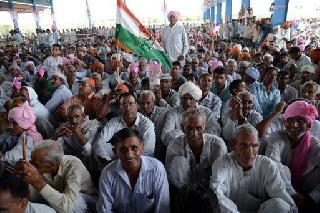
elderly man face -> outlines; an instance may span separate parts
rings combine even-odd
[[[301,77],[303,82],[309,81],[313,80],[313,73],[312,73],[308,71],[304,70],[302,72],[302,76]]]
[[[184,121],[182,125],[183,130],[187,138],[187,141],[191,147],[192,146],[199,145],[199,143],[203,143],[203,139],[202,138],[206,128],[206,122],[204,117],[199,115],[189,115]]]
[[[57,88],[64,84],[64,83],[63,79],[62,79],[57,76],[53,76],[52,78],[52,82],[54,87]]]
[[[122,116],[126,118],[136,118],[137,114],[138,105],[137,104],[135,98],[131,95],[127,96],[125,96],[120,99],[120,108]]]
[[[197,101],[189,94],[187,94],[189,93],[182,95],[180,99],[181,101],[181,106],[182,106],[184,110],[186,110],[190,108],[196,108]]]
[[[193,60],[192,58],[192,69],[195,70],[199,67],[199,59],[198,58],[194,58]]]
[[[36,167],[39,173],[41,174],[48,173],[50,174],[56,170],[56,166],[54,162],[50,162],[44,161],[45,156],[49,155],[48,154],[48,150],[44,149],[40,149],[33,151],[31,154],[31,159],[30,163],[35,167]]]
[[[68,81],[74,81],[74,80],[76,76],[76,68],[74,66],[70,65],[68,66],[67,67],[67,77]]]
[[[234,147],[235,157],[239,165],[245,170],[247,170],[251,168],[254,163],[255,160],[259,150],[260,144],[259,144],[257,135],[252,134],[244,132],[240,132],[234,140],[235,145]]]
[[[68,114],[67,119],[68,117],[68,122],[73,126],[79,126],[83,123],[85,115],[84,114],[81,109],[76,108],[76,109],[71,110]]]
[[[128,171],[136,169],[140,164],[141,155],[142,155],[144,148],[143,144],[139,138],[135,136],[131,136],[123,140],[116,145],[116,154],[117,156],[120,160],[122,165],[126,171]]]
[[[241,99],[243,107],[243,112],[244,116],[247,116],[249,112],[253,109],[253,100],[252,96],[248,95],[244,95],[246,96],[241,97]]]
[[[140,108],[142,113],[146,115],[150,115],[152,113],[155,103],[154,105],[154,100],[152,98],[149,94],[143,94],[141,97],[140,104]]]
[[[235,62],[231,61],[227,62],[227,67],[226,68],[228,73],[231,74],[237,71],[237,66]]]
[[[285,126],[286,130],[285,130],[287,134],[291,140],[289,141],[295,142],[300,141],[300,140],[305,134],[307,130],[308,126],[306,121],[305,118],[298,116],[294,116],[296,117],[291,117],[286,120],[285,122]]]
[[[314,101],[316,98],[316,91],[315,91],[313,86],[310,84],[308,84],[304,86],[301,91],[301,97],[311,101]]]

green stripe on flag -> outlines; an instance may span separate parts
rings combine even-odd
[[[116,27],[116,39],[117,39],[130,50],[136,54],[140,56],[142,56],[149,60],[152,59],[158,59],[164,67],[169,68],[173,67],[172,66],[170,61],[166,55],[164,51],[161,51],[155,48],[150,41],[142,37],[138,37],[136,36],[126,29],[119,24],[117,24]]]

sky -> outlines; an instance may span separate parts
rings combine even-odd
[[[166,2],[167,7],[167,11],[174,10],[178,10],[182,16],[197,17],[202,18],[202,8],[203,0],[131,0],[126,0],[126,3],[131,11],[144,23],[148,23],[152,19],[157,18],[164,21],[163,6],[164,1]],[[89,25],[86,13],[86,0],[53,0],[58,27],[85,26]],[[114,24],[114,21],[116,13],[116,0],[88,0],[91,12],[93,24],[96,26],[103,24],[103,25]],[[301,18],[301,16],[308,17],[319,17],[320,11],[320,0],[290,0],[289,2],[288,19]],[[251,5],[254,11],[254,14],[260,17],[270,17],[269,7],[273,0],[251,0]],[[31,28],[35,27],[34,19],[32,14],[19,14],[19,22],[20,26],[27,26]],[[40,13],[40,26],[50,26],[52,22],[50,13],[50,9]],[[9,12],[0,12],[0,16],[1,24],[7,24],[12,25],[12,21]],[[241,5],[241,0],[233,0],[233,15],[236,15],[240,9]]]

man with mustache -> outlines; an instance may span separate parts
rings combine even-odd
[[[113,149],[117,159],[104,168],[101,175],[99,186],[99,199],[97,207],[98,212],[117,212],[121,213],[128,212],[138,212],[142,213],[153,212],[159,213],[166,212],[170,213],[170,204],[169,187],[166,172],[162,164],[156,159],[141,155],[144,151],[144,142],[140,136],[138,131],[130,128],[124,128],[115,134],[112,141]]]

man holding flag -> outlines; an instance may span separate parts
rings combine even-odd
[[[178,21],[180,17],[180,13],[177,11],[170,11],[167,16],[167,17],[169,21],[169,26],[166,26],[163,31],[163,42],[164,48],[171,61],[183,61],[188,52],[189,48],[188,39],[185,29],[182,25],[177,24],[177,20]]]
[[[149,60],[156,59],[159,61],[164,68],[171,68],[171,63],[169,59],[166,55],[163,48],[160,45],[155,39],[153,35],[149,32],[128,8],[122,0],[117,0],[117,8],[116,31],[116,42],[118,46],[119,46],[127,52],[132,52]]]

